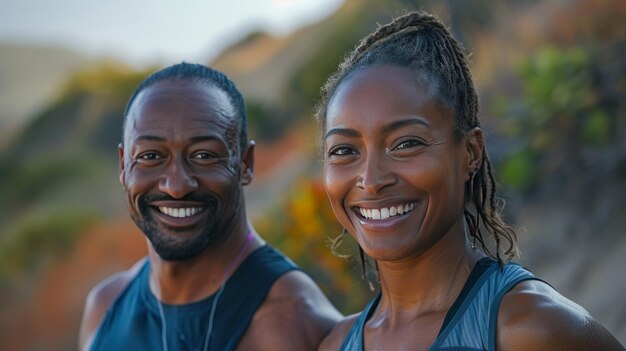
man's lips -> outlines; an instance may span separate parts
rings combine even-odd
[[[191,207],[177,208],[173,207],[159,206],[158,209],[161,213],[171,217],[180,218],[184,218],[192,216],[204,210],[204,207]]]
[[[156,217],[162,222],[167,225],[175,227],[184,227],[194,225],[206,214],[207,204],[202,204],[194,202],[157,201],[150,204],[152,208],[156,213]]]

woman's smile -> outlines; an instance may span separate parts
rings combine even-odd
[[[362,207],[356,208],[364,218],[374,220],[385,220],[391,217],[400,216],[407,214],[415,208],[415,203],[408,203],[403,205],[393,205],[389,207],[373,208],[364,208]]]
[[[364,230],[374,232],[387,232],[399,230],[402,225],[404,225],[416,208],[417,202],[407,201],[398,201],[391,205],[378,205],[374,203],[365,204],[351,207],[352,217],[354,217],[353,223],[358,223]]]

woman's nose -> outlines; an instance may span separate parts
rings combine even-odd
[[[382,189],[396,183],[396,178],[394,175],[393,169],[389,169],[389,165],[385,164],[384,160],[377,156],[369,156],[365,161],[362,168],[361,173],[357,181],[357,187],[358,187],[373,195],[378,194]]]

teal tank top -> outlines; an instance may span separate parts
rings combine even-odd
[[[278,278],[287,272],[298,269],[294,263],[275,249],[267,245],[256,250],[245,259],[227,282],[216,307],[213,329],[208,350],[216,351],[233,350],[247,329],[255,312],[265,299],[271,287]],[[92,344],[91,350],[162,350],[162,325],[156,298],[151,292],[148,285],[150,264],[148,259],[136,276],[110,306],[100,326]],[[200,301],[183,305],[163,305],[163,310],[166,321],[167,342],[169,350],[202,350],[208,326],[214,295]]]
[[[498,309],[503,296],[518,283],[525,280],[537,279],[531,272],[516,264],[510,263],[502,267],[494,259],[484,258],[477,262],[457,299],[447,313],[440,332],[428,351],[496,351],[496,330]],[[340,349],[342,351],[364,351],[363,334],[364,326],[375,310],[382,295],[378,295],[375,299],[368,304],[356,320],[347,335]]]

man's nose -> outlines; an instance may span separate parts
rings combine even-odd
[[[395,184],[397,179],[389,165],[384,162],[384,156],[371,155],[366,158],[362,168],[361,173],[357,181],[357,186],[372,195],[376,195],[385,187]]]
[[[168,166],[159,183],[159,189],[160,191],[169,195],[173,198],[179,199],[198,189],[198,182],[196,178],[192,173],[188,165],[187,166],[183,160],[174,159]]]

